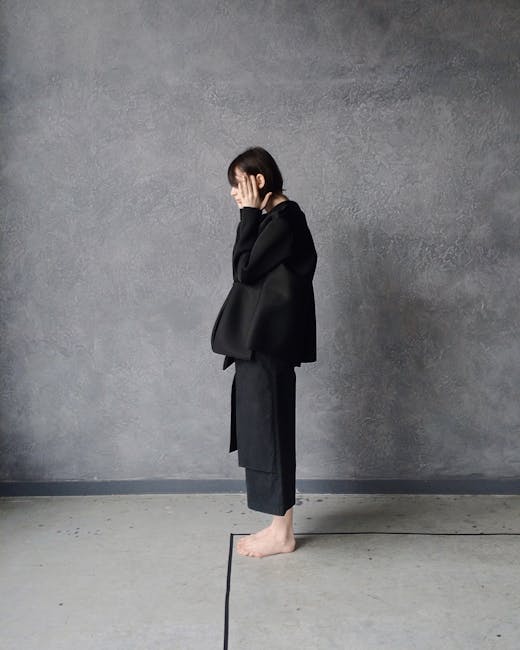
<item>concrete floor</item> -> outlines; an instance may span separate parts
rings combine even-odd
[[[350,495],[298,495],[294,513],[297,548],[294,553],[260,558],[242,557],[234,550],[239,536],[266,526],[272,517],[248,509],[243,494],[200,494],[44,497],[13,497],[0,499],[0,646],[2,650],[80,650],[87,649],[162,650],[264,649],[335,650],[520,649],[520,496]]]

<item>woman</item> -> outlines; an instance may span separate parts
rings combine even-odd
[[[318,257],[305,215],[296,203],[283,194],[283,179],[275,159],[262,147],[252,147],[236,157],[228,167],[228,177],[232,195],[241,211],[232,255],[233,285],[216,318],[211,337],[212,351],[225,355],[223,369],[235,362],[235,374],[232,385],[230,451],[238,450],[238,464],[245,468],[248,508],[274,515],[272,523],[257,533],[240,538],[236,547],[240,554],[258,557],[292,551],[296,548],[293,527],[293,507],[295,503],[295,366],[316,360],[316,320],[312,281]]]

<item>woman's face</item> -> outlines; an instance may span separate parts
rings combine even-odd
[[[238,187],[234,186],[231,189],[230,193],[236,202],[239,208],[242,208],[241,202],[239,196]],[[247,176],[240,168],[236,167],[235,170],[235,178],[237,183],[242,180]]]
[[[236,202],[239,208],[242,207],[239,195],[238,187],[232,187],[230,193]],[[245,172],[243,172],[240,168],[236,167],[235,170],[235,178],[237,183],[242,180],[247,176]],[[264,177],[261,175],[260,183]],[[255,177],[257,183],[257,187],[259,187],[258,181]]]

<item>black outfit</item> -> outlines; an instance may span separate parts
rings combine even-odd
[[[282,515],[295,503],[295,366],[316,360],[316,318],[312,281],[317,262],[317,255],[305,215],[294,201],[286,200],[262,216],[261,209],[246,207],[241,209],[232,256],[233,284],[216,318],[211,335],[211,347],[214,352],[225,355],[223,369],[235,362],[235,372],[231,393],[230,452],[238,450],[238,465],[245,467],[248,507],[267,513]]]

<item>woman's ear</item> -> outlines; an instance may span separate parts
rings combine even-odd
[[[262,173],[258,173],[257,175],[256,173],[256,178],[258,187],[260,188],[264,187],[265,183],[265,178]]]

